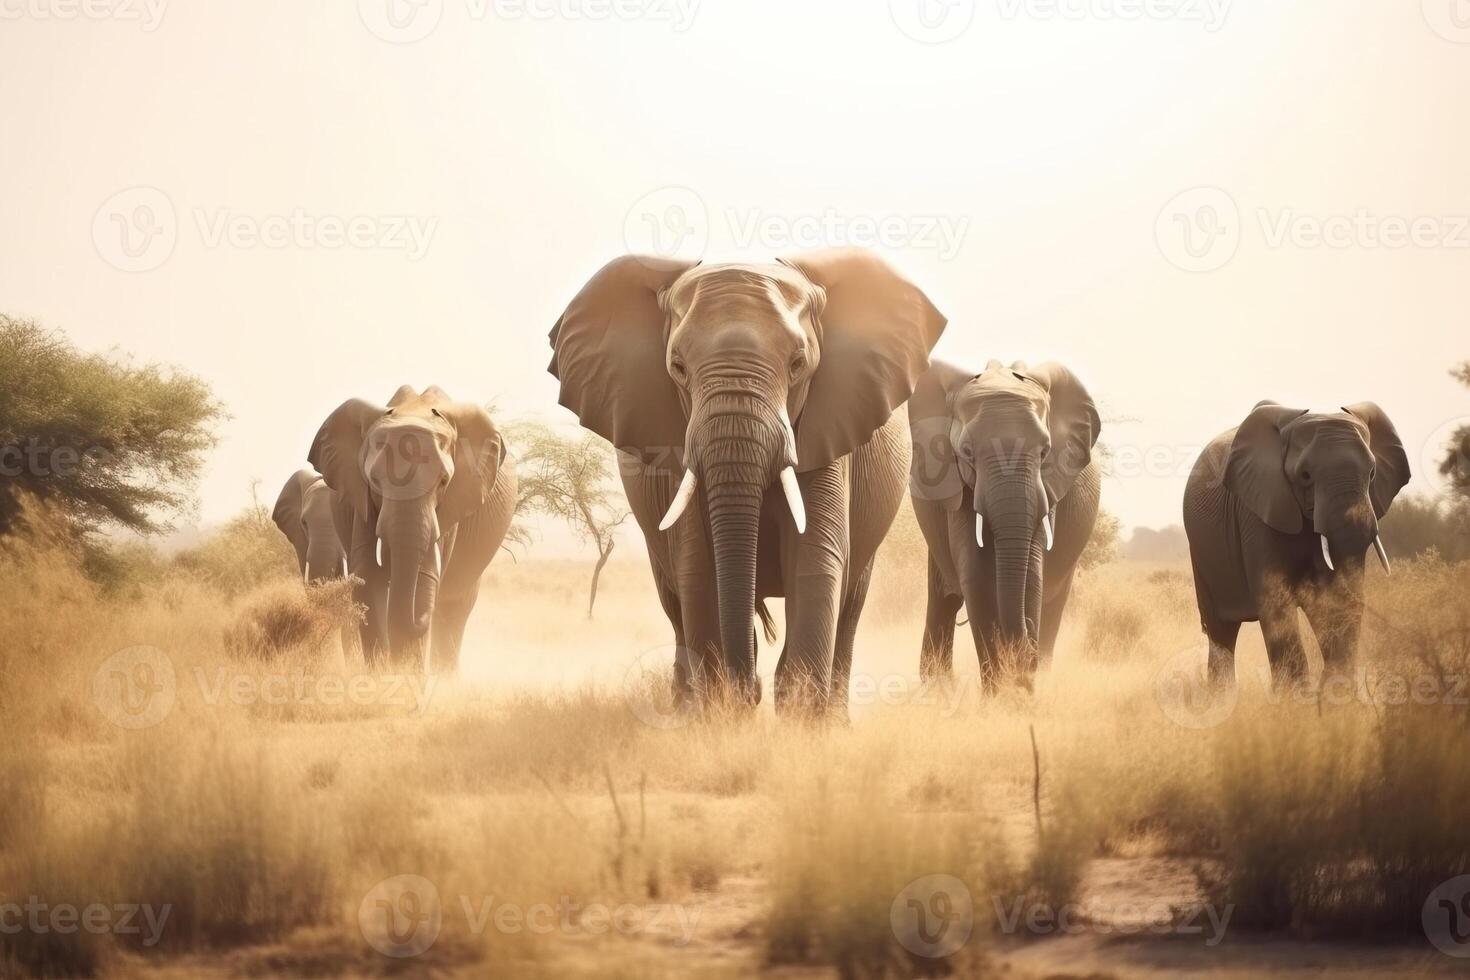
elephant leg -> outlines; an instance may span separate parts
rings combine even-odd
[[[1228,691],[1236,685],[1235,662],[1235,651],[1241,623],[1207,619],[1204,626],[1209,645],[1208,660],[1208,676],[1211,687],[1218,691]]]
[[[1328,588],[1323,590],[1310,590],[1304,597],[1303,609],[1320,648],[1323,660],[1323,686],[1333,682],[1336,687],[1349,682],[1353,675],[1357,649],[1360,637],[1364,605],[1362,595],[1349,590]]]
[[[358,628],[360,649],[366,666],[370,669],[378,668],[386,663],[388,650],[385,615],[387,600],[387,570],[378,566],[376,554],[376,536],[373,528],[365,522],[358,521],[353,525],[349,564],[352,573],[359,581],[353,588],[353,602],[363,608],[363,619]]]
[[[920,656],[920,676],[923,681],[950,676],[953,668],[953,647],[957,613],[963,604],[962,597],[948,593],[941,573],[931,553],[928,563],[928,589],[925,627]]]
[[[694,694],[694,668],[686,642],[682,618],[682,611],[678,596],[673,586],[655,566],[654,571],[655,589],[664,612],[674,633],[675,655],[672,690],[676,703],[682,703]]]
[[[431,632],[432,654],[431,664],[433,672],[453,674],[458,670],[463,637],[468,618],[477,601],[478,593],[477,589],[461,595],[449,596],[439,595],[437,602]]]
[[[858,623],[865,604],[871,581],[874,562],[870,561],[849,586],[839,618],[835,639],[830,686],[829,710],[835,718],[846,721],[855,640]]]
[[[799,475],[808,522],[805,534],[799,534],[788,516],[780,528],[787,615],[786,652],[775,676],[777,711],[797,710],[818,716],[824,711],[831,692],[832,665],[850,547],[848,510],[850,491],[847,457],[818,470]]]
[[[1065,575],[1056,592],[1043,602],[1041,615],[1039,656],[1042,666],[1049,666],[1052,662],[1055,646],[1064,612],[1068,603],[1075,573],[1075,568]]]
[[[1260,621],[1272,674],[1273,687],[1279,688],[1285,685],[1296,685],[1305,679],[1307,671],[1306,655],[1295,605],[1284,603],[1274,603],[1263,608]]]
[[[672,552],[676,578],[672,591],[678,603],[676,637],[682,639],[689,688],[705,698],[724,687],[720,680],[724,672],[715,569],[710,543],[706,534],[702,501],[697,496],[685,516],[671,533],[675,539]]]

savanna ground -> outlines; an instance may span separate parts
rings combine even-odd
[[[487,577],[458,681],[368,676],[336,645],[342,590],[305,591],[287,576],[233,598],[199,574],[117,575],[105,590],[81,572],[81,561],[38,521],[0,546],[0,713],[0,906],[0,975],[332,976],[347,975],[746,976],[1238,976],[1457,972],[1470,952],[1470,878],[1430,895],[1470,869],[1470,715],[1463,683],[1470,652],[1470,566],[1419,560],[1373,578],[1360,692],[1271,694],[1257,630],[1243,633],[1238,702],[1210,703],[1196,686],[1204,655],[1187,568],[1115,562],[1080,580],[1055,662],[1033,691],[978,697],[973,649],[961,628],[953,685],[925,690],[915,677],[924,587],[910,534],[890,540],[859,636],[850,727],[781,722],[766,702],[755,717],[687,719],[666,712],[670,638],[641,561],[615,560],[605,572],[595,620],[584,618],[588,564],[498,560]]]

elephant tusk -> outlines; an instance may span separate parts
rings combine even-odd
[[[1376,552],[1386,574],[1391,574],[1391,568],[1389,559],[1384,546],[1379,536],[1375,535],[1373,542]]]
[[[667,531],[679,520],[693,497],[697,487],[697,478],[692,467],[685,471],[683,478],[673,501],[659,526],[660,531]]]
[[[348,563],[345,555],[339,559],[339,577],[346,578],[348,575]]]
[[[376,562],[379,568],[383,567],[383,542],[380,536],[376,541]]]
[[[443,568],[443,563],[441,545],[439,540],[436,540],[433,546],[434,552],[436,578],[442,578]]]
[[[1044,517],[1043,522],[1043,528],[1045,536],[1045,549],[1049,552],[1052,550],[1054,542],[1054,532],[1052,515],[1049,511]]]
[[[788,466],[781,471],[780,480],[784,494],[791,512],[798,534],[804,534],[806,527],[806,513],[796,473],[793,467]]]
[[[310,568],[309,563],[304,565],[303,564],[302,575],[303,584],[310,584]]]
[[[1325,535],[1319,535],[1321,544],[1322,555],[1327,566],[1331,571],[1335,571],[1335,566],[1331,557],[1329,544]]]
[[[976,517],[975,526],[975,537],[977,544],[980,548],[984,548],[984,539],[983,534],[984,522],[983,515],[977,512],[975,516]]]
[[[794,428],[784,405],[780,407],[779,417],[782,427],[786,445],[787,465],[794,467],[799,465]]]

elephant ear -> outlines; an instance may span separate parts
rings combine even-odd
[[[272,513],[272,520],[289,540],[295,549],[301,570],[305,571],[308,543],[303,524],[304,499],[306,490],[321,477],[312,470],[300,470],[289,478],[280,493]]]
[[[1364,423],[1369,431],[1369,446],[1375,458],[1375,475],[1369,491],[1377,518],[1382,518],[1389,509],[1394,499],[1411,478],[1411,470],[1405,449],[1393,423],[1375,402],[1364,402],[1346,406],[1344,410]]]
[[[486,410],[474,404],[451,402],[438,405],[434,409],[454,426],[456,433],[454,456],[455,467],[454,474],[441,496],[437,510],[441,526],[446,528],[467,518],[479,509],[492,490],[506,452],[503,439]]]
[[[1051,450],[1043,465],[1041,477],[1053,506],[1069,492],[1077,477],[1091,462],[1093,450],[1100,435],[1101,419],[1095,402],[1078,377],[1067,368],[1051,361],[1029,371],[1029,375],[1049,391],[1048,427],[1051,441]]]
[[[1227,458],[1224,479],[1225,488],[1240,500],[1246,508],[1275,530],[1290,534],[1299,533],[1303,527],[1303,513],[1285,472],[1286,442],[1281,431],[1284,426],[1306,414],[1305,410],[1286,408],[1274,402],[1264,401],[1257,405],[1237,429]]]
[[[929,364],[929,354],[948,322],[921,290],[876,255],[861,249],[827,249],[780,261],[801,273],[827,294],[818,325],[819,358],[802,413],[796,425],[798,470],[818,469],[866,444],[898,407],[906,402]]]
[[[975,377],[975,373],[944,361],[934,360],[920,378],[909,401],[909,423],[913,450],[911,462],[910,491],[914,499],[939,502],[948,510],[958,512],[962,506],[965,486],[958,465],[953,440],[953,395]]]
[[[574,412],[583,426],[610,441],[614,447],[652,464],[662,461],[670,450],[682,453],[687,422],[679,393],[666,367],[666,314],[660,304],[660,295],[696,263],[627,255],[608,264],[587,283],[564,312],[549,335],[554,354],[547,370],[560,381],[559,403]]]
[[[320,473],[329,487],[340,494],[349,507],[361,518],[374,514],[370,490],[362,470],[360,453],[367,429],[388,410],[359,398],[344,403],[328,416],[318,431],[308,455],[308,461]]]

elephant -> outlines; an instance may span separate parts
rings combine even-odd
[[[331,489],[314,469],[301,469],[290,477],[280,492],[271,519],[294,546],[303,580],[309,583],[345,577],[347,573],[347,555],[342,540],[344,532],[350,528],[350,513],[341,495]]]
[[[348,568],[361,581],[356,600],[367,609],[360,636],[365,659],[373,666],[386,654],[392,664],[449,673],[457,670],[465,623],[478,598],[481,577],[502,544],[511,523],[517,499],[517,472],[499,431],[484,408],[453,400],[437,386],[420,392],[403,385],[383,407],[361,399],[348,400],[328,416],[315,436],[308,458],[330,488],[342,496],[349,513]]]
[[[853,643],[876,552],[901,503],[909,457],[903,409],[947,321],[923,292],[883,260],[861,249],[826,249],[768,263],[718,265],[625,255],[602,268],[571,302],[551,332],[551,373],[560,383],[560,403],[617,449],[627,500],[647,543],[656,590],[677,642],[674,689],[681,703],[753,706],[761,700],[753,623],[759,614],[771,635],[763,599],[784,597],[788,627],[776,673],[775,706],[785,715],[813,717],[846,712]]]
[[[909,410],[913,449],[910,487],[915,514],[928,548],[926,620],[920,655],[921,678],[945,677],[951,672],[956,613],[966,607],[986,689],[994,686],[1008,657],[1014,659],[1019,678],[1027,685],[1038,664],[1050,661],[1078,562],[1096,524],[1100,499],[1100,477],[1093,453],[1102,425],[1094,400],[1074,373],[1058,363],[1004,365],[992,359],[981,374],[937,359],[918,383]]]
[[[1260,621],[1274,685],[1304,680],[1307,666],[1296,610],[1305,611],[1319,644],[1328,676],[1346,676],[1353,665],[1363,616],[1366,554],[1371,546],[1388,572],[1389,558],[1378,536],[1378,523],[1411,476],[1405,449],[1389,417],[1373,402],[1358,403],[1332,413],[1314,413],[1263,400],[1236,428],[1219,435],[1205,448],[1187,480],[1183,510],[1202,628],[1209,641],[1208,670],[1212,688],[1221,689],[1235,685],[1234,649],[1242,622]]]

